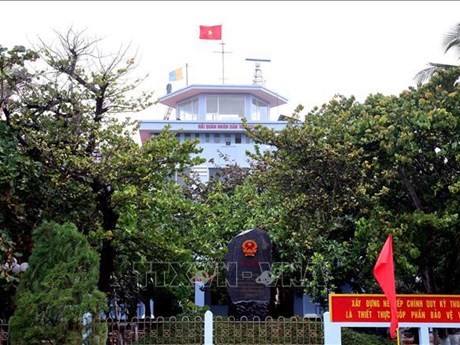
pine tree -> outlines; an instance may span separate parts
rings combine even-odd
[[[104,294],[97,289],[97,285],[99,273],[99,259],[97,253],[90,247],[86,238],[79,232],[74,224],[68,223],[61,225],[54,222],[45,222],[33,231],[34,246],[29,262],[29,268],[25,273],[18,288],[17,297],[17,308],[10,322],[10,331],[12,344],[19,345],[26,345],[43,344],[43,340],[58,345],[105,344],[106,324],[96,322],[106,303]],[[88,326],[83,325],[83,315],[91,314],[93,322]]]

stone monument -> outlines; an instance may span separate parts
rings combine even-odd
[[[250,230],[244,231],[233,238],[228,245],[228,252],[225,258],[227,270],[227,288],[230,299],[229,314],[239,320],[243,316],[252,321],[256,316],[261,320],[265,319],[269,314],[270,293],[272,281],[271,269],[272,261],[272,244],[267,232],[259,228],[255,228]]]

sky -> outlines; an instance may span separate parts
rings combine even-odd
[[[454,53],[443,54],[442,43],[444,35],[460,21],[460,2],[452,1],[138,1],[1,1],[0,45],[11,47],[18,44],[29,46],[38,42],[38,37],[49,42],[55,38],[54,30],[63,32],[72,27],[77,30],[86,30],[89,36],[101,38],[104,51],[115,52],[123,45],[130,45],[131,55],[136,55],[139,65],[132,77],[150,75],[142,85],[142,90],[153,90],[155,99],[165,95],[169,72],[188,65],[188,84],[222,84],[222,57],[220,41],[199,39],[199,25],[222,25],[222,37],[228,54],[224,54],[225,84],[252,84],[255,63],[245,60],[251,58],[272,60],[261,65],[266,88],[288,99],[288,103],[271,111],[272,120],[281,114],[290,116],[300,103],[308,111],[327,102],[337,94],[348,96],[354,95],[361,102],[370,94],[379,93],[387,95],[398,94],[414,84],[413,76],[429,62],[459,63]],[[162,119],[166,109],[163,105],[156,105],[135,116],[140,119]],[[171,82],[173,91],[187,86],[185,80]]]

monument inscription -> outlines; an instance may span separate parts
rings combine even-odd
[[[227,267],[227,288],[230,299],[230,314],[239,319],[244,316],[251,320],[257,317],[263,319],[268,316],[270,297],[270,289],[272,281],[271,271],[272,257],[272,244],[267,232],[259,228],[255,228],[243,232],[233,238],[228,245],[228,252],[225,259]]]

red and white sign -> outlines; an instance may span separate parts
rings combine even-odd
[[[234,123],[199,123],[197,127],[199,129],[213,129],[211,130],[220,129],[244,129],[244,127],[242,124]],[[251,125],[247,125],[248,128],[254,127]]]
[[[460,295],[429,295],[420,294],[416,295],[397,295],[397,310],[399,322],[416,323],[460,323]],[[384,294],[330,294],[329,299],[330,317],[332,322],[386,322],[390,321],[390,305]]]

